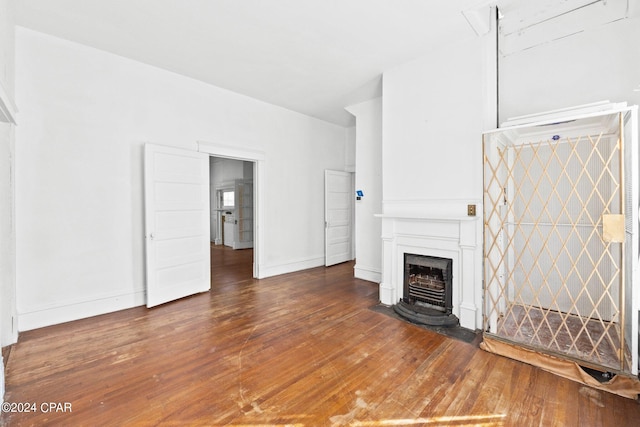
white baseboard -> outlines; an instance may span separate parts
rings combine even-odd
[[[146,304],[146,293],[143,289],[133,293],[104,296],[99,298],[83,301],[78,301],[68,304],[56,305],[19,313],[18,316],[18,325],[19,331],[25,331],[53,325],[117,311]]]
[[[259,269],[259,277],[260,279],[283,274],[299,271],[320,266],[324,266],[325,261],[324,257],[316,257],[307,259],[294,261],[289,263],[274,265],[261,265]]]
[[[369,267],[356,264],[354,267],[354,277],[360,279],[369,281],[377,283],[380,283],[382,279],[381,272],[380,270]]]

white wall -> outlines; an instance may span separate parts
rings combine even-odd
[[[13,321],[16,316],[15,279],[16,250],[15,245],[15,208],[14,204],[15,180],[15,148],[14,125],[8,122],[0,122],[0,348],[17,342],[17,328]],[[0,65],[0,90],[3,98],[0,102],[7,108],[13,110],[14,100],[14,38],[15,4],[12,0],[0,0]],[[0,354],[0,398],[4,401],[5,386],[4,361]],[[12,115],[16,112],[11,110]]]
[[[356,150],[356,126],[351,126],[346,129],[345,150],[345,171],[350,172],[355,172],[356,164],[355,165],[356,160],[355,156]]]
[[[474,221],[475,238],[473,243],[464,241],[465,259],[473,260],[464,267],[465,287],[471,287],[464,295],[466,328],[480,328],[482,324],[482,171],[482,132],[495,127],[495,55],[493,50],[495,34],[494,30],[484,37],[475,37],[453,44],[446,44],[424,57],[385,72],[383,76],[382,139],[383,214],[388,215],[445,218],[458,218],[467,216],[467,204],[477,204],[478,219]],[[387,268],[395,263],[384,258],[383,277]],[[381,283],[381,295],[389,284]],[[396,254],[384,254],[383,257],[394,257]]]
[[[364,197],[360,200],[355,202],[355,242],[356,264],[354,268],[355,277],[380,283],[382,262],[381,219],[373,215],[382,213],[382,98],[377,98],[347,107],[348,111],[356,116],[355,147],[355,189],[364,191]]]
[[[114,55],[22,28],[17,29],[16,91],[21,110],[21,125],[17,132],[16,198],[17,232],[17,298],[20,330],[24,330],[138,305],[144,303],[142,148],[145,141],[196,150],[196,141],[213,141],[264,153],[264,180],[260,186],[264,199],[260,267],[262,276],[322,265],[324,261],[324,169],[344,169],[345,156],[343,128]]]
[[[631,17],[602,25],[584,28],[582,32],[500,58],[500,118],[501,122],[517,116],[536,113],[605,100],[616,102],[626,101],[631,105],[640,104],[640,56],[637,43],[640,38],[640,2],[631,2]],[[596,4],[594,11],[595,14],[602,6]]]
[[[15,158],[14,126],[8,123],[0,122],[0,343],[2,347],[17,342],[17,329],[13,323],[16,314],[15,295],[15,267],[16,259],[15,236],[15,206],[14,202],[15,178],[14,166]]]
[[[15,150],[13,125],[0,121],[0,348],[17,342],[17,328],[13,321],[16,317],[15,292],[15,225],[14,196],[14,154]],[[0,399],[4,402],[5,385],[4,378],[4,359],[0,354]]]
[[[0,120],[0,296],[0,345],[4,346],[14,343],[17,338],[17,333],[12,327],[12,318],[15,313],[15,250],[14,169],[15,155],[14,124]],[[14,83],[14,33],[15,3],[10,0],[0,0],[0,90],[3,95],[2,104],[15,116]]]
[[[219,187],[224,182],[231,185],[235,179],[244,179],[244,162],[240,160],[212,157],[210,162],[211,170],[211,179],[210,184],[214,187]]]
[[[474,38],[454,45],[447,45],[423,58],[397,67],[384,73],[383,86],[383,142],[382,146],[383,196],[385,209],[410,202],[420,203],[433,210],[450,209],[441,201],[459,201],[464,204],[464,209],[456,214],[465,215],[467,201],[479,201],[482,197],[482,131],[491,126],[491,119],[486,117],[484,93],[485,80],[482,71],[485,66],[483,39]]]
[[[345,172],[352,172],[352,185],[355,192],[355,178],[356,166],[355,164],[356,160],[355,156],[356,138],[356,126],[351,126],[346,128],[345,143]],[[352,211],[352,228],[351,226],[352,259],[357,259],[356,244],[356,211],[355,207]]]

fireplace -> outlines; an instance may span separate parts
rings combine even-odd
[[[382,220],[383,260],[380,288],[380,303],[394,307],[395,311],[406,309],[410,314],[419,310],[427,312],[429,321],[435,320],[437,326],[438,322],[458,325],[463,328],[474,330],[481,329],[483,320],[482,313],[482,225],[477,216],[455,215],[455,211],[466,211],[466,204],[442,201],[437,204],[431,204],[427,207],[419,203],[406,203],[396,202],[385,205],[387,213],[379,215]],[[440,308],[429,306],[417,298],[413,304],[405,300],[405,255],[427,256],[433,258],[451,260],[451,264],[444,268],[451,290],[445,298],[444,311],[441,304],[431,304]],[[448,212],[432,212],[436,207]]]
[[[406,253],[404,255],[404,274],[403,301],[408,304],[415,305],[421,305],[448,314],[452,314],[452,259]]]

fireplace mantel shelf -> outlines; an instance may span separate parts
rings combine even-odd
[[[443,221],[459,222],[462,221],[474,221],[480,218],[477,216],[446,216],[430,215],[408,214],[374,214],[375,217],[386,219],[397,219],[420,220]]]

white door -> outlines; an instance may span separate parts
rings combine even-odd
[[[244,249],[253,247],[253,182],[250,180],[236,180],[235,184],[236,220],[234,245],[234,249]]]
[[[351,220],[352,216],[351,201],[351,174],[347,172],[327,170],[325,170],[325,265],[328,266],[351,260],[351,250],[352,246],[351,237]]]
[[[208,154],[151,144],[145,144],[145,231],[146,253],[147,308],[210,289],[209,197],[209,161]]]

